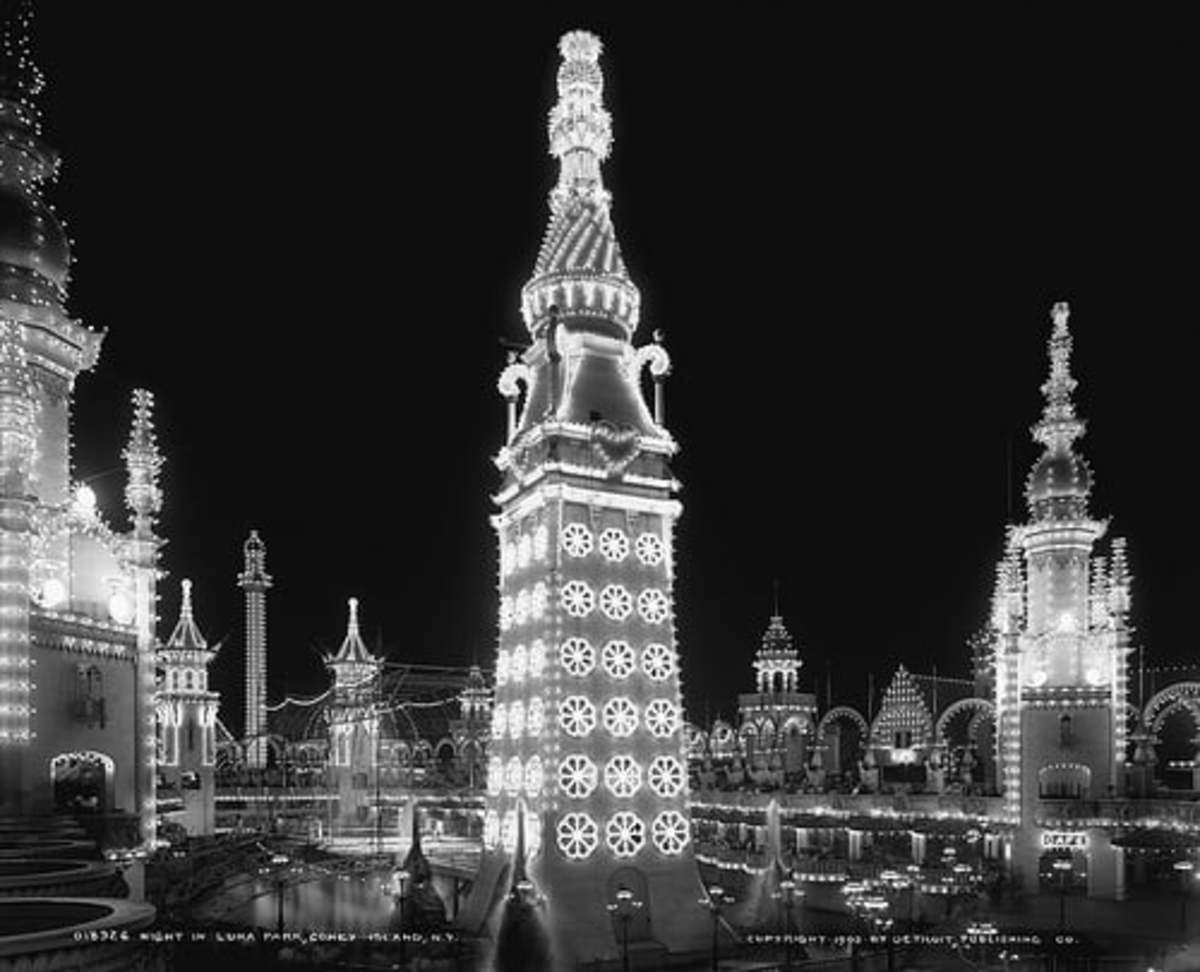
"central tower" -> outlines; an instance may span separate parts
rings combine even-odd
[[[533,344],[503,370],[498,387],[508,401],[508,437],[496,460],[504,479],[493,520],[500,549],[499,632],[485,836],[494,887],[503,888],[501,863],[515,855],[522,813],[528,873],[544,900],[557,968],[619,955],[619,923],[609,908],[626,888],[640,904],[629,927],[630,939],[675,950],[703,947],[705,929],[698,899],[702,891],[692,853],[674,618],[674,527],[682,510],[668,463],[678,447],[664,425],[662,383],[670,362],[659,342],[633,348],[641,300],[621,257],[600,167],[611,147],[611,118],[603,106],[599,38],[576,30],[561,38],[557,102],[549,116],[550,152],[559,159],[559,179],[550,196],[550,221],[531,279],[522,292],[522,314]],[[640,383],[647,364],[654,380],[653,413],[645,404]]]

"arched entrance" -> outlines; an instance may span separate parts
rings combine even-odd
[[[651,921],[648,884],[643,871],[633,867],[624,867],[612,872],[607,883],[606,902],[612,907],[614,936],[619,944],[622,940],[622,927],[624,920],[621,916],[621,909],[617,908],[618,900],[617,894],[622,888],[627,889],[633,894],[632,902],[641,902],[629,909],[628,935],[630,943],[651,940]]]
[[[115,810],[115,764],[111,757],[99,752],[87,751],[58,754],[50,760],[50,773],[54,798],[55,811],[65,813],[107,813]]]

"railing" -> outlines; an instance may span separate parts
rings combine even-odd
[[[973,796],[958,794],[904,794],[775,793],[733,792],[705,790],[693,794],[693,812],[702,815],[706,809],[757,811],[765,811],[772,802],[776,802],[784,816],[798,813],[818,815],[864,815],[930,817],[964,816],[969,817],[1001,817],[1004,798],[996,796]]]
[[[1068,823],[1083,826],[1106,827],[1142,827],[1150,829],[1177,829],[1200,830],[1200,801],[1191,800],[1138,799],[1068,800],[1043,799],[1035,817],[1039,822]]]

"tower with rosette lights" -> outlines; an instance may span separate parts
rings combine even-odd
[[[561,38],[556,103],[549,115],[550,152],[559,162],[559,179],[550,194],[550,220],[531,278],[521,293],[521,311],[532,343],[503,369],[498,386],[508,405],[507,439],[496,460],[503,479],[493,520],[499,547],[499,633],[485,823],[485,858],[475,896],[502,895],[523,817],[529,886],[545,911],[558,966],[617,957],[621,933],[610,907],[625,888],[639,903],[629,940],[677,951],[703,946],[705,930],[699,879],[692,853],[675,625],[673,536],[681,508],[669,463],[678,446],[665,426],[663,385],[670,361],[659,339],[635,348],[641,300],[622,259],[601,168],[612,143],[611,119],[604,106],[600,40],[586,31],[573,31]]]
[[[1123,794],[1127,728],[1130,580],[1123,539],[1113,539],[1110,557],[1098,556],[1094,548],[1107,531],[1107,522],[1093,519],[1088,508],[1094,477],[1075,445],[1086,429],[1074,406],[1068,304],[1053,305],[1049,379],[1042,387],[1046,402],[1041,420],[1031,430],[1043,450],[1027,481],[1028,520],[1010,531],[1008,552],[1000,567],[993,620],[997,630],[995,687],[1001,784],[1008,818],[1019,827],[1014,843],[1014,864],[1028,887],[1036,887],[1046,854],[1073,853],[1076,880],[1096,896],[1110,896],[1122,883],[1120,849],[1111,847],[1107,834],[1057,814],[1063,801],[1094,800]]]

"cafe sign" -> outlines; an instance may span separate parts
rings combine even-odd
[[[1088,843],[1088,837],[1086,832],[1078,831],[1043,831],[1041,835],[1041,846],[1043,850],[1087,851]]]

